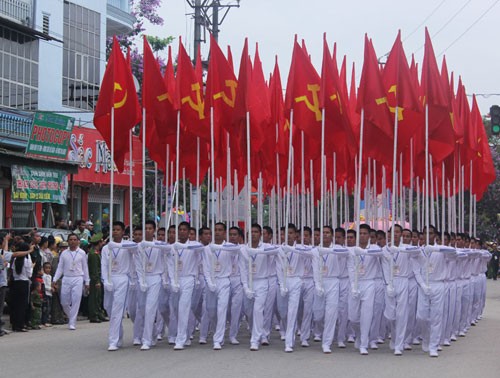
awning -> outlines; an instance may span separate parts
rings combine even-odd
[[[24,153],[17,152],[9,150],[0,149],[0,161],[1,166],[9,167],[14,164],[21,165],[28,165],[33,167],[44,168],[50,168],[64,170],[69,174],[78,174],[78,162],[66,161],[47,160],[49,159],[42,160],[38,158],[25,156]]]

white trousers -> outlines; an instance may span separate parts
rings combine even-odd
[[[62,280],[62,284],[60,297],[61,305],[63,309],[69,320],[68,325],[71,327],[76,327],[77,316],[83,292],[83,277],[79,276],[75,277],[68,277],[64,276]]]
[[[369,340],[369,334],[373,318],[376,284],[375,280],[359,280],[358,285],[359,294],[358,298],[349,297],[349,319],[357,339],[357,344],[361,348],[368,348]]]
[[[136,321],[143,323],[142,343],[148,346],[152,345],[153,334],[156,315],[158,308],[158,298],[161,286],[161,275],[145,275],[145,282],[147,286],[147,290],[144,292],[140,291],[138,294],[138,309],[136,317]]]
[[[287,277],[286,284],[288,291],[288,302],[287,323],[285,337],[285,347],[293,348],[295,341],[295,334],[297,318],[298,310],[300,299],[302,287],[302,279],[299,277]]]
[[[195,277],[188,276],[186,277],[179,277],[179,283],[180,287],[178,299],[177,326],[177,333],[175,341],[175,344],[184,346],[187,340],[188,336],[188,323],[189,317],[191,310],[191,306],[192,298],[195,282]]]
[[[384,315],[385,299],[385,284],[383,280],[379,278],[375,280],[375,289],[374,296],[373,313],[373,317],[370,329],[370,333],[369,335],[370,341],[374,341],[379,338],[385,338],[385,320],[383,319]]]
[[[301,311],[299,312],[300,320],[300,338],[302,342],[309,340],[311,332],[312,327],[313,307],[314,294],[315,290],[313,278],[304,278],[303,283],[301,294]]]
[[[411,345],[414,338],[418,336],[417,328],[416,315],[417,310],[418,288],[418,284],[415,278],[413,277],[408,279],[408,317],[406,331],[405,339],[405,343]]]
[[[268,339],[271,333],[272,324],[272,320],[276,310],[276,305],[277,295],[279,295],[277,276],[270,276],[268,282],[269,280],[269,288],[264,311],[264,327],[266,332],[266,336]]]
[[[264,327],[264,310],[267,297],[268,291],[269,286],[268,279],[253,279],[253,290],[254,294],[252,314],[252,329],[250,343],[253,344],[259,344],[262,338],[266,337]]]
[[[323,347],[330,347],[333,341],[338,314],[339,296],[340,291],[339,278],[323,278],[323,282],[324,294],[323,296],[325,312],[324,319],[324,325],[322,339],[322,343]]]
[[[113,291],[104,290],[104,296],[103,305],[109,317],[109,328],[108,341],[109,345],[117,346],[118,344],[122,342],[123,336],[123,327],[122,323],[124,314],[126,309],[127,296],[129,285],[129,277],[126,275],[111,275],[111,282],[113,286]]]
[[[404,277],[394,277],[393,282],[395,296],[393,297],[386,296],[385,301],[385,307],[384,314],[390,325],[391,329],[391,345],[397,350],[402,351],[404,347],[405,337],[408,318],[408,300],[409,296],[408,291],[408,278]]]
[[[350,291],[350,282],[348,277],[339,278],[339,292],[338,315],[337,338],[337,342],[345,342],[346,338],[348,319],[348,299]]]
[[[234,276],[230,278],[230,329],[229,334],[230,338],[236,338],[238,334],[240,323],[240,318],[242,309],[243,299],[243,289],[240,276]]]
[[[215,283],[217,287],[216,291],[217,297],[217,312],[216,329],[213,338],[214,343],[223,343],[227,316],[227,311],[229,302],[230,286],[230,278],[216,278]]]
[[[424,348],[428,347],[430,351],[437,351],[440,341],[441,336],[444,312],[445,283],[440,281],[429,281],[430,291],[430,295],[426,296],[423,292],[419,292],[419,298],[417,316],[422,326],[422,339],[423,337],[422,347]]]

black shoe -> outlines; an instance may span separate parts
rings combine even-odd
[[[3,330],[4,329],[0,330],[0,337],[6,335],[4,334],[8,334]]]
[[[109,318],[102,316],[104,317],[99,317],[99,320],[103,322],[108,322],[109,320]]]
[[[90,319],[90,323],[101,323],[101,320],[99,319]]]

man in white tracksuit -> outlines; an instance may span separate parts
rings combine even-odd
[[[132,242],[128,242],[126,246],[122,244],[125,227],[124,223],[119,221],[114,221],[112,229],[112,242],[104,246],[101,252],[101,272],[104,289],[104,298],[103,302],[105,310],[109,316],[109,322],[108,351],[114,351],[123,345],[123,327],[122,323],[124,314],[126,309],[126,302],[130,279],[135,267],[132,263],[134,254],[137,248],[137,244]]]
[[[338,310],[340,294],[340,276],[347,266],[347,261],[349,254],[348,249],[342,246],[337,245],[333,245],[333,229],[329,226],[323,227],[323,246],[318,246],[314,251],[313,265],[316,296],[316,307],[321,311],[315,310],[316,314],[323,314],[323,318],[324,324],[322,338],[322,349],[324,353],[331,353],[331,347],[334,337],[338,314]],[[317,307],[320,303],[321,307]]]
[[[351,247],[348,260],[349,277],[351,286],[351,295],[349,299],[349,319],[356,335],[356,340],[355,347],[359,349],[361,355],[368,355],[369,333],[373,318],[374,302],[376,283],[380,268],[380,258],[382,255],[382,250],[379,246],[369,244],[369,233],[370,227],[365,224],[361,224],[359,231],[359,247]]]
[[[264,309],[267,298],[270,260],[271,256],[278,254],[279,249],[268,244],[261,243],[261,226],[255,223],[251,228],[251,249],[247,246],[242,246],[241,255],[245,263],[240,265],[241,273],[241,280],[245,294],[249,300],[253,300],[253,308],[251,312],[252,324],[252,329],[250,343],[250,351],[257,351],[261,342],[266,336],[264,326]]]
[[[401,243],[402,226],[394,224],[394,235],[391,234],[390,240],[394,239],[394,243],[389,246],[384,247],[384,257],[383,261],[384,275],[388,284],[386,290],[385,308],[384,315],[389,323],[391,331],[391,339],[390,346],[396,356],[401,356],[404,349],[404,345],[408,318],[409,304],[409,278],[413,271],[412,255],[419,255],[421,250],[417,247],[412,247]]]
[[[168,273],[172,292],[178,294],[171,297],[176,302],[173,307],[176,311],[177,325],[177,332],[175,342],[174,350],[183,350],[189,339],[188,330],[188,321],[191,309],[191,302],[196,279],[199,273],[199,266],[201,262],[201,255],[204,249],[203,245],[196,241],[188,241],[189,229],[189,223],[185,222],[181,222],[178,226],[178,237],[179,241],[174,244],[173,255],[168,261]]]
[[[84,284],[85,290],[89,289],[90,280],[88,270],[87,257],[84,251],[79,248],[80,240],[76,234],[69,234],[68,241],[69,248],[63,251],[60,256],[58,266],[52,282],[53,288],[57,290],[57,281],[62,277],[62,284],[60,297],[61,305],[69,319],[67,327],[71,330],[75,330],[78,312],[81,300]]]
[[[304,263],[306,259],[312,259],[312,247],[303,245],[295,245],[294,239],[290,239],[291,245],[282,245],[281,250],[280,257],[277,261],[276,266],[280,288],[286,288],[285,292],[287,293],[288,302],[287,321],[285,336],[285,352],[289,353],[293,351],[295,339],[296,327],[298,311],[303,284],[303,278],[305,267]],[[294,224],[289,224],[287,229],[295,231],[292,234],[298,233]]]
[[[429,226],[429,245],[424,247],[424,249],[420,255],[411,260],[418,265],[414,270],[416,279],[421,289],[419,295],[417,313],[417,319],[421,323],[422,339],[422,350],[429,353],[430,357],[438,357],[438,351],[442,329],[444,312],[445,281],[447,274],[445,254],[449,253],[453,254],[456,253],[454,248],[444,246],[434,245],[436,233],[434,226]]]
[[[240,253],[240,246],[237,244],[228,243],[224,241],[226,233],[226,225],[218,222],[215,226],[215,243],[206,246],[203,253],[203,267],[204,275],[207,285],[205,297],[206,303],[206,308],[210,320],[217,324],[213,338],[213,350],[220,350],[224,342],[224,334],[225,330],[230,291],[230,276],[232,269],[232,257]]]

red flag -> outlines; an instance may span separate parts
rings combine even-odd
[[[425,35],[425,47],[424,58],[422,66],[422,71],[421,88],[424,100],[423,103],[428,106],[429,134],[429,151],[433,158],[434,164],[439,163],[454,151],[455,145],[455,140],[452,123],[450,117],[450,112],[448,99],[441,79],[429,34],[426,28]]]
[[[121,51],[116,37],[114,36],[112,50],[101,85],[98,101],[96,105],[93,122],[96,128],[101,134],[107,145],[111,148],[111,128],[114,127],[114,162],[120,172],[124,170],[124,158],[129,148],[130,129],[140,122],[141,118],[141,112],[131,71]],[[111,109],[114,108],[114,126],[111,122]]]
[[[204,109],[203,84],[199,75],[197,75],[190,59],[180,39],[177,67],[176,84],[177,94],[180,102],[181,120],[186,131],[203,139],[208,142],[210,141],[210,130],[208,122],[206,118]]]
[[[397,109],[398,127],[398,150],[401,151],[407,146],[410,140],[421,128],[423,118],[422,109],[418,98],[417,87],[414,85],[410,70],[403,48],[401,40],[401,33],[399,31],[389,55],[383,71],[383,83],[386,93],[386,101],[388,108],[392,115],[394,121],[396,109]]]
[[[476,130],[477,140],[477,146],[476,157],[474,161],[473,172],[473,176],[475,179],[472,185],[472,193],[477,195],[477,200],[480,200],[490,184],[496,180],[496,172],[487,136],[481,115],[479,110],[475,96],[473,96],[473,102],[471,116],[471,121],[474,126],[472,128]]]
[[[215,170],[215,177],[221,177],[226,178],[227,156],[227,130],[231,130],[231,125],[236,94],[237,80],[231,67],[222,52],[215,39],[210,35],[210,58],[208,68],[208,73],[206,85],[205,110],[206,117],[210,118],[210,109],[213,108],[214,138],[214,142],[215,146],[214,150],[215,162],[214,166]],[[235,146],[232,146],[233,154],[238,151],[234,151]]]
[[[366,150],[366,156],[371,157],[386,165],[390,165],[392,161],[393,141],[393,129],[392,118],[387,105],[387,99],[381,77],[376,55],[372,43],[365,34],[365,45],[363,66],[357,100],[357,113],[361,114],[361,110],[364,110],[364,130],[363,140],[365,140],[364,147]]]
[[[293,120],[295,125],[309,136],[315,140],[321,139],[321,126],[322,114],[320,106],[320,88],[321,80],[304,49],[295,41],[292,56],[292,61],[287,83],[285,101],[286,116],[288,117],[293,108]]]

